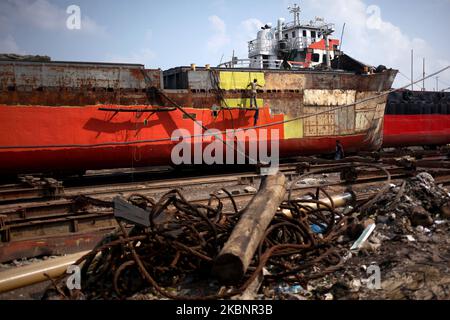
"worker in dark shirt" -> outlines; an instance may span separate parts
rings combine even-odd
[[[336,149],[335,156],[335,160],[339,160],[344,159],[345,155],[344,150],[344,148],[340,140],[337,140],[336,143]]]

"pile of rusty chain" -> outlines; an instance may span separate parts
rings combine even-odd
[[[316,193],[310,194],[308,199],[291,199],[291,191],[288,200],[283,202],[266,232],[247,274],[240,287],[205,296],[183,296],[175,294],[165,288],[178,286],[190,276],[200,279],[208,279],[214,260],[229,237],[241,214],[231,194],[227,190],[222,189],[231,201],[234,210],[230,213],[225,213],[222,201],[217,195],[212,194],[207,205],[189,203],[178,190],[172,190],[166,194],[157,202],[138,194],[130,196],[127,200],[150,212],[150,228],[134,226],[130,231],[120,220],[118,231],[106,237],[88,254],[75,263],[81,265],[82,293],[86,299],[123,299],[150,287],[154,293],[172,299],[192,300],[203,299],[224,299],[240,294],[265,270],[264,283],[284,282],[303,284],[309,280],[322,277],[341,268],[344,262],[342,253],[335,248],[337,238],[348,231],[352,224],[356,223],[351,214],[358,209],[344,215],[336,209],[330,194],[318,187]],[[49,288],[45,296],[51,296],[55,289],[58,295],[64,298],[73,298],[73,292],[66,289],[63,275],[54,281],[54,288]],[[328,204],[319,200],[321,194],[330,200]],[[312,225],[322,228],[321,232],[312,232]]]
[[[81,274],[83,293],[86,299],[101,299],[124,298],[148,286],[143,280],[147,280],[158,293],[169,298],[177,298],[162,288],[179,285],[187,276],[193,274],[202,275],[210,270],[214,258],[223,246],[237,221],[239,214],[236,203],[228,191],[223,190],[230,198],[235,211],[226,215],[223,211],[223,203],[217,195],[211,195],[208,205],[193,204],[186,200],[178,190],[172,190],[166,194],[157,202],[144,196],[135,194],[129,197],[128,201],[151,212],[149,228],[135,226],[129,231],[122,221],[118,221],[120,230],[106,237],[88,254],[75,263],[82,266]],[[61,277],[58,284],[58,294],[63,292],[64,284]]]

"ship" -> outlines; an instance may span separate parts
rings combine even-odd
[[[319,18],[306,23],[300,21],[300,7],[294,6],[291,10],[295,21],[286,23],[280,18],[275,29],[269,24],[262,27],[255,40],[249,42],[248,59],[239,59],[233,56],[231,60],[216,67],[191,65],[172,68],[168,70],[148,69],[139,64],[76,62],[41,59],[9,57],[0,60],[0,174],[47,172],[83,173],[87,170],[173,165],[173,149],[180,142],[173,139],[173,133],[178,130],[191,133],[215,130],[219,132],[234,131],[256,133],[244,137],[248,143],[254,140],[271,142],[272,132],[277,132],[279,158],[334,153],[338,140],[348,152],[376,150],[382,146],[383,124],[387,95],[397,74],[397,70],[367,65],[341,52],[339,40],[332,39],[333,25]],[[191,136],[189,142],[194,147],[206,148],[208,142]],[[237,141],[224,134],[222,139],[224,149]],[[256,98],[248,86],[256,80],[258,84]],[[248,150],[244,148],[247,163],[261,161],[248,156]],[[194,160],[194,164],[206,164],[201,160]]]
[[[424,91],[401,90],[389,94],[384,119],[383,148],[401,148],[415,146],[419,146],[427,148],[435,148],[445,146],[450,144],[450,93],[442,91]]]

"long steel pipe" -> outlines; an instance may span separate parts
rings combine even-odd
[[[81,257],[90,252],[91,251],[84,251],[79,253],[78,253],[56,258],[22,267],[14,268],[1,272],[0,273],[0,293],[9,291],[48,280],[45,274],[53,278],[57,277],[65,273],[69,265],[72,265]]]

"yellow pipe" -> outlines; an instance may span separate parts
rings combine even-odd
[[[0,273],[0,293],[12,290],[48,280],[48,279],[44,274],[48,274],[51,278],[55,278],[65,273],[69,265],[72,265],[83,256],[91,251],[85,251],[78,253],[69,255],[21,267],[9,269]]]

